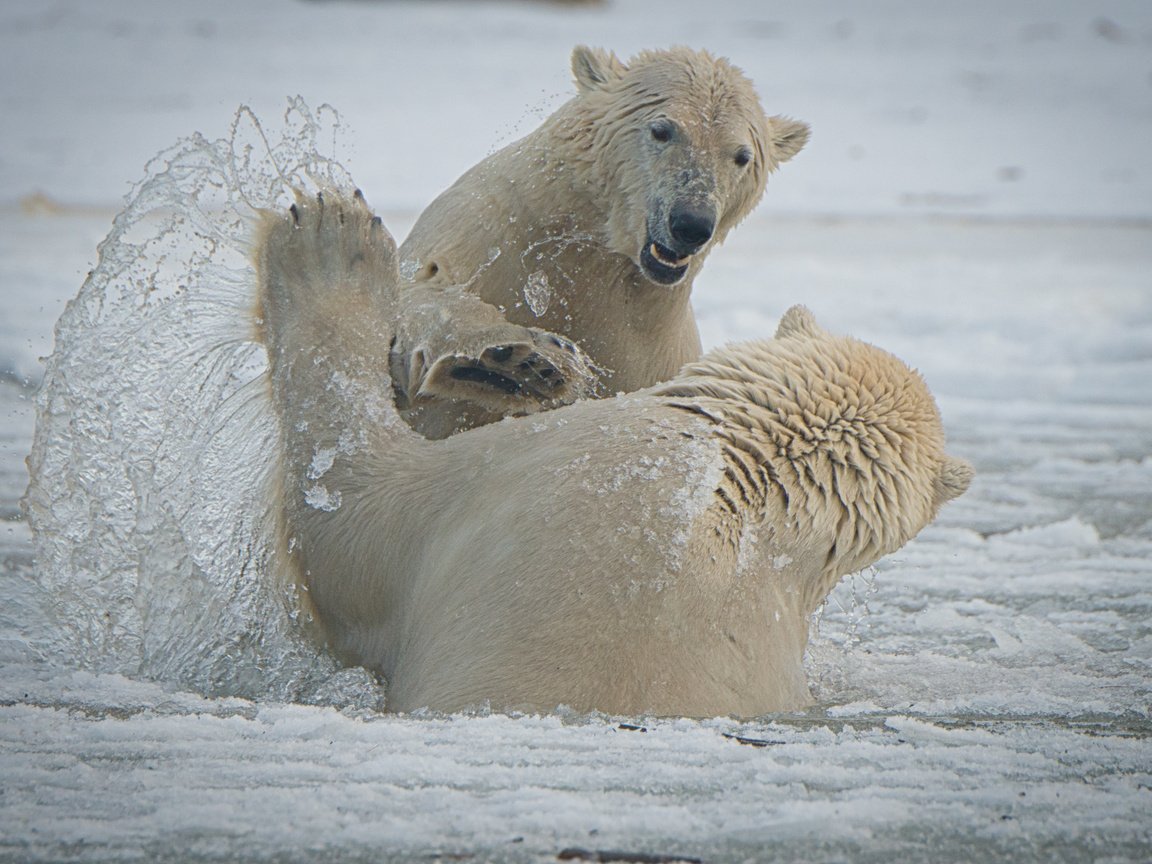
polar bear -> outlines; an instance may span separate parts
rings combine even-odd
[[[496,710],[550,711],[558,706],[628,715],[749,716],[801,707],[810,700],[802,665],[810,616],[842,575],[863,567],[908,541],[969,484],[971,468],[945,454],[939,413],[921,377],[892,355],[853,339],[828,335],[801,306],[785,314],[775,339],[713,351],[666,383],[626,396],[591,400],[429,441],[410,428],[396,413],[389,384],[378,375],[398,308],[396,246],[361,198],[330,194],[312,201],[299,197],[290,214],[265,214],[255,245],[263,339],[267,350],[273,403],[280,423],[284,526],[293,570],[333,651],[386,676],[389,709],[454,711],[484,704]]]
[[[643,52],[625,63],[607,51],[578,46],[571,56],[577,94],[533,132],[478,163],[428,206],[401,247],[401,271],[407,282],[392,371],[406,418],[427,436],[438,437],[509,414],[525,413],[591,395],[630,392],[670,378],[702,350],[690,300],[691,286],[707,255],[761,199],[769,174],[805,146],[808,126],[780,116],[767,117],[749,80],[726,60],[686,48]]]

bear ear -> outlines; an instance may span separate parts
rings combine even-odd
[[[810,338],[818,336],[821,331],[812,312],[806,307],[802,305],[794,305],[786,311],[780,322],[775,335],[776,339],[805,336]]]
[[[974,470],[968,462],[945,455],[935,486],[935,500],[937,506],[957,497],[967,490],[974,476]]]
[[[587,92],[604,89],[607,84],[618,79],[627,71],[627,67],[611,51],[579,45],[574,48],[571,59],[572,72],[579,92]]]
[[[768,122],[772,151],[778,163],[783,163],[788,161],[798,153],[808,142],[810,135],[810,127],[802,122],[778,115],[768,118]]]

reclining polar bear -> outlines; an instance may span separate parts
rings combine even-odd
[[[329,645],[346,660],[381,671],[389,683],[389,708],[456,710],[485,703],[498,710],[598,709],[609,713],[749,716],[801,706],[810,700],[802,666],[810,616],[839,578],[902,546],[969,484],[971,468],[945,454],[939,413],[921,378],[893,356],[856,340],[825,334],[801,306],[785,314],[775,339],[711,352],[665,384],[626,396],[577,404],[428,442],[399,418],[380,368],[386,360],[397,307],[396,247],[359,196],[300,201],[289,215],[266,214],[256,246],[262,325],[282,443],[283,518],[293,567]]]
[[[609,52],[578,46],[571,57],[577,93],[533,132],[479,162],[427,207],[401,247],[402,295],[392,371],[402,413],[423,435],[437,438],[511,414],[528,413],[588,395],[631,392],[671,378],[702,349],[689,295],[705,257],[762,198],[769,174],[800,151],[809,137],[807,125],[779,116],[767,117],[749,80],[726,60],[686,48],[642,52],[625,63]]]

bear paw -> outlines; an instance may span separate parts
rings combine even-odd
[[[309,197],[297,191],[297,200],[286,213],[266,213],[255,245],[260,287],[258,315],[265,327],[275,333],[292,319],[307,315],[309,309],[350,295],[359,295],[372,301],[387,300],[396,290],[395,242],[373,214],[358,189],[350,197],[334,192]]]
[[[413,352],[408,377],[416,402],[444,398],[470,402],[485,410],[507,415],[532,413],[594,396],[596,377],[592,364],[574,343],[550,332],[510,325],[506,329],[511,332],[490,335],[520,337],[515,341],[496,338],[476,352],[456,352],[431,359],[423,348]]]

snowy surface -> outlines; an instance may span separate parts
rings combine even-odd
[[[688,855],[711,861],[1148,860],[1152,852],[1152,168],[1152,7],[1145,2],[791,3],[618,3],[571,7],[532,3],[30,2],[0,6],[0,370],[0,586],[0,860],[343,861],[436,859],[550,861],[566,848]],[[81,671],[47,651],[57,633],[34,586],[31,536],[18,511],[34,424],[29,400],[64,305],[77,291],[125,194],[154,154],[194,131],[223,136],[238,104],[278,117],[291,94],[338,106],[346,122],[341,158],[395,233],[466,166],[530,128],[567,94],[567,52],[580,41],[628,52],[684,42],[726,54],[753,77],[768,109],[812,122],[813,144],[772,180],[764,204],[708,262],[695,294],[706,343],[766,335],[789,304],[807,303],[825,325],[883,345],[922,370],[939,398],[954,452],[976,464],[975,486],[910,546],[839,588],[824,611],[809,663],[817,707],[751,722],[595,717],[411,717],[184,692],[139,677]]]

